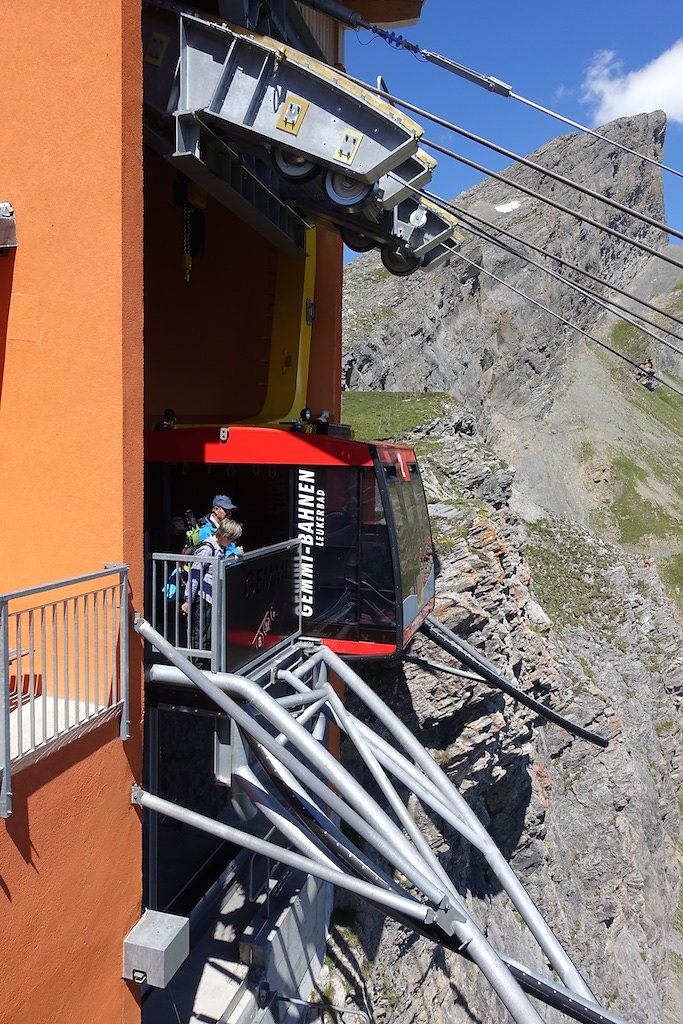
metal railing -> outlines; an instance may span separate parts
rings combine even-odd
[[[207,556],[170,553],[153,553],[149,616],[153,627],[180,652],[204,669],[213,672],[236,671],[290,639],[301,634],[300,596],[300,541],[291,540],[246,553],[233,560]],[[211,602],[203,598],[208,582],[211,590]],[[194,581],[191,590],[187,581]]]
[[[101,571],[0,595],[0,818],[11,814],[11,776],[120,712],[120,737],[125,740],[129,734],[128,706],[129,686],[128,646],[128,566],[110,564]]]
[[[153,626],[182,653],[197,660],[203,667],[218,672],[220,658],[219,637],[221,633],[220,612],[223,603],[220,599],[224,582],[225,560],[217,557],[163,553],[154,552],[152,556],[152,575],[150,616]],[[201,597],[205,589],[205,581],[210,577],[215,601],[211,600],[211,609]],[[190,574],[194,575],[196,586],[196,600],[189,600],[188,585]],[[214,602],[219,614],[212,614]]]

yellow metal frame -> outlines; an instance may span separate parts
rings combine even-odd
[[[306,235],[306,255],[303,260],[290,257],[283,253],[278,256],[277,278],[266,397],[260,412],[254,417],[234,422],[276,426],[284,422],[299,420],[301,411],[306,405],[312,331],[308,311],[313,308],[316,268],[316,228],[310,228]]]
[[[413,158],[417,160],[428,170],[433,173],[437,165],[437,160],[421,148],[418,149]]]
[[[253,417],[222,420],[222,425],[252,425],[275,427],[289,426],[292,421],[300,422],[300,414],[306,404],[312,332],[312,324],[308,323],[308,309],[313,307],[316,272],[316,232],[314,227],[307,230],[305,258],[293,258],[279,252],[278,260],[266,397],[260,412]],[[173,424],[173,429],[187,429],[206,426],[217,427],[221,425],[216,421]]]
[[[458,218],[449,211],[445,209],[437,203],[418,193],[414,197],[420,204],[429,209],[454,228],[451,238],[461,243],[465,241],[465,236],[462,232],[457,230],[460,225]]]

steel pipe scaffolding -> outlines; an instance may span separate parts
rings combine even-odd
[[[475,963],[518,1024],[542,1024],[529,995],[585,1024],[624,1024],[623,1020],[601,1006],[468,803],[410,731],[348,665],[324,646],[308,656],[304,648],[297,668],[275,671],[276,685],[267,691],[254,681],[238,675],[204,673],[174,648],[142,618],[136,618],[135,629],[171,664],[152,664],[146,675],[151,682],[197,686],[233,722],[255,757],[252,766],[240,766],[231,777],[234,795],[250,800],[282,837],[283,846],[221,823],[134,787],[132,802],[198,828],[344,888],[395,920]],[[505,957],[491,946],[467,909],[463,899],[406,807],[406,794],[412,795],[469,843],[483,856],[526,924],[559,982]],[[326,747],[326,723],[334,723],[345,734],[376,783],[383,802],[376,801]],[[327,679],[328,669],[364,704],[362,719],[350,713]],[[344,835],[344,823],[360,836],[364,849]],[[369,724],[373,715],[387,739],[380,737]]]

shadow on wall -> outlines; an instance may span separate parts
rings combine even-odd
[[[37,874],[41,874],[40,867],[41,851],[37,848],[31,835],[31,801],[39,790],[53,783],[56,778],[84,762],[107,744],[117,741],[119,736],[120,723],[118,715],[111,720],[104,722],[96,728],[51,753],[34,764],[12,775],[12,814],[4,822],[4,830],[24,862],[32,867]],[[0,888],[11,902],[12,897],[8,885],[0,872]]]
[[[7,335],[15,256],[15,249],[0,249],[0,400],[1,400],[7,342]]]

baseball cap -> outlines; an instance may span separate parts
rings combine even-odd
[[[236,507],[228,496],[223,494],[218,494],[213,498],[212,507],[219,507],[228,510],[236,509]]]

